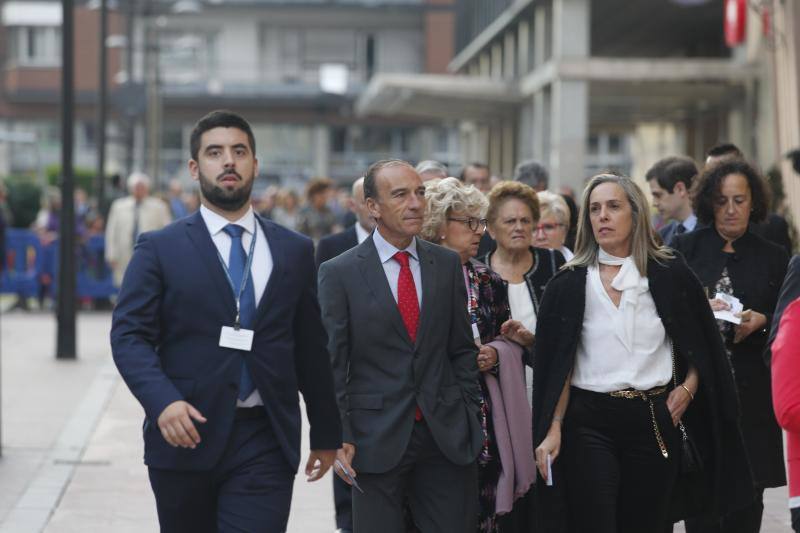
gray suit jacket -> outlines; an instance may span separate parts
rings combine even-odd
[[[466,308],[466,293],[463,273],[458,256],[452,251],[417,239],[422,282],[422,305],[416,342],[412,343],[404,325],[371,236],[362,244],[322,264],[319,271],[319,297],[324,324],[328,334],[338,403],[343,423],[343,441],[355,444],[354,466],[357,471],[382,474],[397,465],[409,443],[414,423],[415,406],[419,406],[434,438],[442,453],[453,463],[464,465],[475,460],[481,448],[482,435],[479,423],[480,387],[478,382],[477,353]]]

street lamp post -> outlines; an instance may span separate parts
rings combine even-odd
[[[57,301],[57,337],[56,358],[61,359],[76,359],[76,300],[75,235],[73,165],[74,92],[74,59],[73,55],[74,33],[73,0],[62,0],[62,75],[61,108],[62,134],[61,172],[61,192],[62,198],[60,220],[59,251],[59,278]]]
[[[106,213],[105,174],[106,131],[107,91],[107,43],[108,29],[107,25],[108,13],[107,0],[100,0],[100,8],[99,69],[97,115],[97,147],[96,176],[98,207],[100,213]]]

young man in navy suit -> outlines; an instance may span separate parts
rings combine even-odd
[[[331,466],[341,442],[341,427],[335,400],[331,368],[318,304],[312,241],[254,214],[249,199],[258,167],[252,130],[241,116],[217,110],[199,120],[191,135],[190,175],[200,184],[202,206],[198,213],[140,237],[122,284],[111,330],[112,355],[123,378],[144,409],[145,461],[156,500],[161,532],[284,531],[288,518],[294,477],[300,462],[300,411],[297,392],[303,393],[310,426],[311,451],[305,470],[310,482],[321,478]]]

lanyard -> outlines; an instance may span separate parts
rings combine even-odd
[[[229,283],[234,294],[236,306],[236,316],[234,325],[234,329],[238,331],[240,328],[240,301],[249,277],[253,259],[257,234],[257,228],[254,224],[253,238],[252,238],[242,279],[241,285],[237,294],[229,269],[218,250],[217,251],[218,258],[224,270]],[[233,239],[231,239],[231,245],[233,245]]]

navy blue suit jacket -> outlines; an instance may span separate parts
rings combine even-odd
[[[333,258],[358,245],[358,239],[355,226],[354,224],[341,232],[323,237],[317,244],[316,254],[315,258],[317,267],[326,261]]]
[[[258,306],[252,352],[245,352],[218,346],[221,326],[231,326],[235,316],[235,300],[208,230],[199,212],[159,230],[141,235],[123,281],[112,322],[111,341],[114,360],[123,378],[144,409],[145,463],[152,467],[179,470],[208,470],[216,464],[225,448],[234,420],[241,364],[244,357],[262,398],[276,438],[290,465],[296,470],[300,460],[301,418],[297,391],[303,394],[311,429],[311,449],[337,449],[341,443],[341,428],[334,391],[331,367],[316,292],[316,278],[312,241],[258,216],[273,258],[273,270]],[[177,400],[187,400],[207,418],[206,424],[195,423],[202,440],[195,450],[173,447],[163,439],[156,421],[165,407]]]

